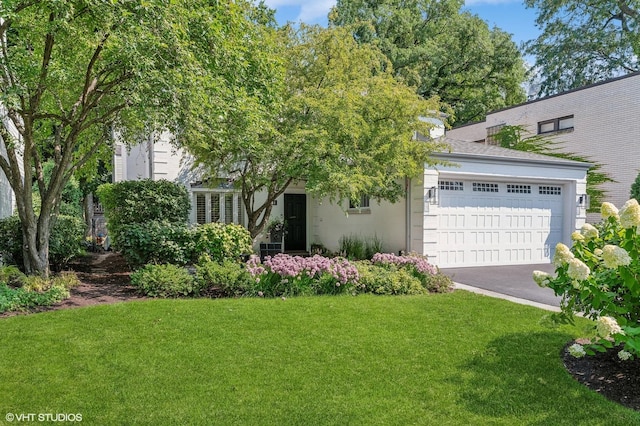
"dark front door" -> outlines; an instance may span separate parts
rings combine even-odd
[[[286,251],[301,250],[306,250],[306,194],[284,194],[284,218],[287,224],[287,233],[284,239],[284,248]]]

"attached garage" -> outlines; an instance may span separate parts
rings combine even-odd
[[[470,266],[533,263],[542,263],[550,261],[555,245],[562,240],[562,220],[563,214],[562,191],[563,185],[540,184],[535,182],[523,183],[495,182],[475,180],[440,180],[438,185],[440,192],[440,205],[436,238],[438,242],[437,255],[440,263],[449,266]]]
[[[417,236],[412,234],[412,249],[420,249],[439,267],[452,267],[549,263],[552,259],[557,242],[570,244],[570,234],[582,226],[586,217],[586,172],[590,164],[506,149],[477,143],[447,140],[452,152],[437,155],[451,164],[425,171],[424,184],[411,186],[414,192],[423,187],[423,202],[418,206],[418,197],[412,196],[413,221],[418,219],[416,214],[422,206],[422,232]]]

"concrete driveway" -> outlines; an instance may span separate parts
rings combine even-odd
[[[451,268],[442,268],[441,271],[451,277],[455,283],[460,284],[457,288],[473,291],[480,288],[480,293],[496,296],[522,303],[526,301],[531,302],[526,304],[547,306],[559,308],[561,298],[554,295],[553,291],[548,288],[540,288],[532,279],[533,270],[540,270],[553,274],[556,270],[552,264],[535,264],[530,265],[489,266],[477,267]]]

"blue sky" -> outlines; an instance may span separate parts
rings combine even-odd
[[[465,8],[479,16],[488,23],[490,27],[496,26],[513,35],[513,40],[519,45],[525,41],[536,38],[539,32],[535,25],[536,14],[534,10],[525,8],[522,0],[467,0]],[[281,24],[290,21],[296,22],[301,21],[312,24],[327,25],[327,13],[336,2],[335,0],[264,0],[267,5],[276,10],[276,18]]]

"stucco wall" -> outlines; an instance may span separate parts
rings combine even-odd
[[[346,201],[342,206],[330,203],[328,199],[319,201],[311,198],[311,216],[312,232],[310,236],[310,243],[320,243],[331,250],[338,251],[340,238],[344,236],[357,235],[365,239],[376,236],[381,241],[385,252],[397,252],[401,250],[406,250],[406,203],[404,199],[394,204],[384,201],[378,202],[372,199],[369,209],[364,209],[359,213],[354,210],[344,210],[348,205]]]
[[[532,133],[537,132],[537,123],[543,121],[570,115],[574,115],[574,126],[572,130],[556,133],[556,140],[563,151],[577,153],[603,165],[602,170],[617,181],[617,183],[606,183],[601,187],[608,192],[604,199],[619,207],[628,200],[631,186],[640,169],[640,73],[631,76],[559,95],[543,99],[489,114],[484,122],[453,129],[447,132],[448,137],[461,140],[475,141],[484,138],[488,127],[501,124],[527,126]],[[588,219],[593,220],[595,215],[590,215]]]

